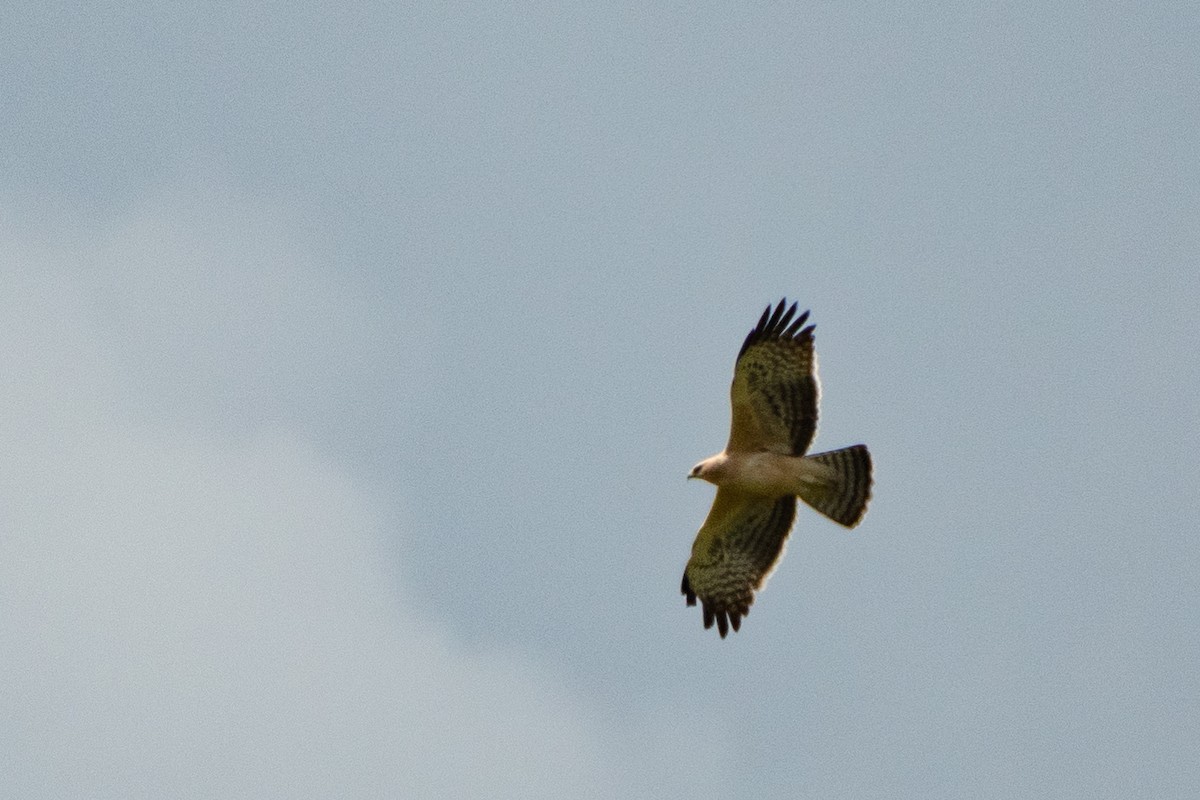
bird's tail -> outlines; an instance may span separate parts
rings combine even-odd
[[[818,483],[807,484],[799,496],[814,509],[836,522],[847,527],[854,527],[861,521],[870,498],[872,482],[872,461],[867,447],[861,444],[837,450],[812,455],[805,458],[827,468],[828,478]]]

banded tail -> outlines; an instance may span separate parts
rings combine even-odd
[[[805,457],[832,470],[832,477],[824,483],[807,486],[800,496],[808,505],[837,523],[850,528],[855,526],[861,521],[870,498],[872,482],[872,461],[867,447],[862,444]]]

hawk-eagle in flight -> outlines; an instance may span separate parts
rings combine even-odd
[[[862,445],[806,456],[817,427],[819,390],[812,324],[805,327],[809,312],[796,316],[796,303],[788,307],[785,298],[773,309],[768,305],[755,328],[748,334],[737,356],[731,390],[732,422],[726,450],[697,464],[687,477],[705,479],[718,487],[712,507],[697,535],[680,587],[689,606],[701,601],[705,629],[716,624],[723,639],[731,626],[735,632],[781,556],[795,516],[797,496],[823,515],[844,526],[855,527],[865,513],[872,482],[872,463],[867,447]]]

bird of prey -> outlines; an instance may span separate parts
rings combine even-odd
[[[796,316],[796,303],[788,307],[785,297],[773,310],[769,304],[738,352],[731,389],[732,422],[726,450],[696,464],[687,477],[705,480],[718,486],[712,508],[697,535],[682,580],[681,590],[689,607],[701,601],[705,629],[716,623],[722,639],[731,627],[735,631],[781,557],[795,516],[797,497],[828,518],[850,529],[859,523],[865,513],[872,485],[872,463],[867,447],[863,444],[806,456],[817,427],[819,391],[812,325],[805,326],[809,311]]]

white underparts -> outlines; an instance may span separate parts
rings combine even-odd
[[[699,476],[718,486],[725,486],[749,493],[773,496],[806,494],[807,490],[836,481],[836,475],[832,469],[807,457],[786,455],[767,452],[745,453],[733,453],[725,452],[706,460]]]

